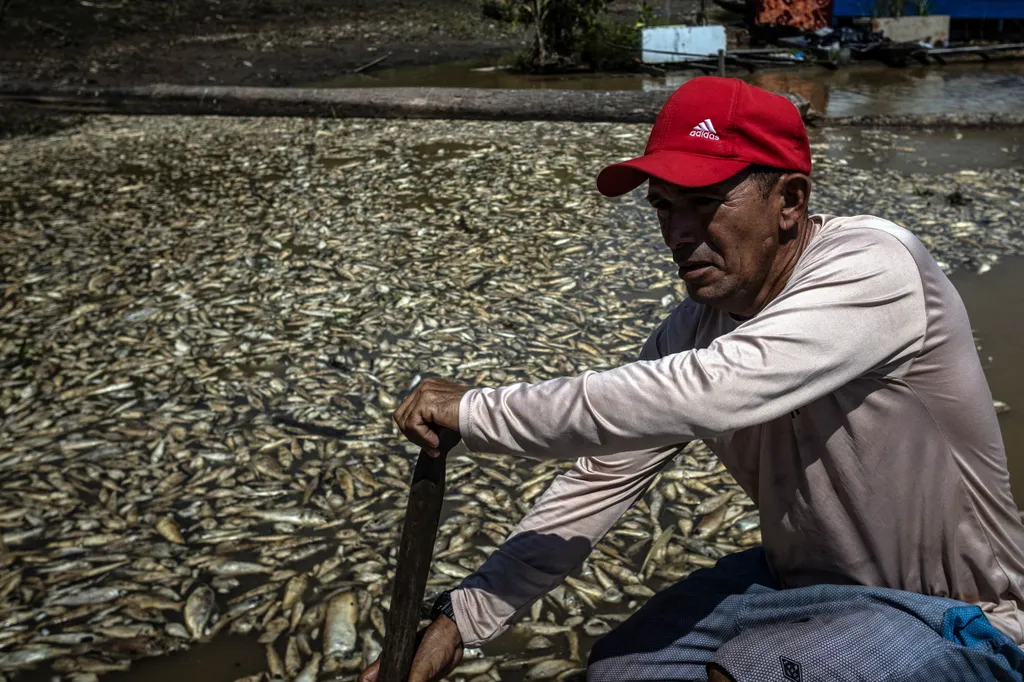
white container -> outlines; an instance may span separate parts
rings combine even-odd
[[[887,37],[896,42],[916,42],[927,41],[933,44],[939,43],[944,44],[949,42],[950,16],[946,15],[930,15],[928,16],[905,16],[898,18],[876,18],[872,20],[872,27],[874,31],[883,33]]]
[[[642,62],[650,64],[681,62],[717,56],[719,50],[725,50],[727,43],[725,27],[720,25],[714,26],[663,26],[642,29]]]

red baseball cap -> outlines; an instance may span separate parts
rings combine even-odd
[[[671,94],[657,116],[643,156],[603,168],[597,178],[597,189],[605,196],[617,196],[630,192],[652,176],[685,187],[703,187],[723,181],[753,164],[809,174],[811,170],[811,156],[806,128],[796,106],[786,98],[733,78],[702,76],[688,81]]]

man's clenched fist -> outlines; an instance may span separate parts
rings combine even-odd
[[[469,390],[467,386],[439,378],[427,378],[422,381],[394,412],[393,418],[402,432],[410,441],[426,450],[428,454],[435,457],[439,455],[439,429],[445,428],[455,432],[459,432],[459,407],[462,396]]]

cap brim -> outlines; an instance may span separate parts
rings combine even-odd
[[[615,197],[628,193],[650,178],[655,177],[670,183],[685,187],[704,187],[724,181],[751,165],[750,162],[704,156],[678,151],[658,151],[627,161],[605,167],[597,176],[597,189],[606,197]]]

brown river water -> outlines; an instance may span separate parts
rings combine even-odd
[[[790,71],[744,76],[751,82],[776,91],[792,90],[809,98],[815,108],[833,116],[871,113],[932,113],[942,111],[1014,111],[1024,107],[1024,63],[1002,63],[979,67],[950,66],[941,69],[866,67],[837,71]],[[1008,404],[1011,409],[1000,417],[1017,504],[1024,504],[1024,272],[1024,258],[1006,258],[984,273],[954,272],[951,276],[968,309],[994,398]],[[853,129],[829,134],[830,151],[848,159],[850,164],[863,168],[888,167],[903,171],[946,172],[962,168],[1024,167],[1024,132],[906,132],[901,144],[885,151],[858,151],[862,132]],[[323,85],[342,87],[385,86],[455,86],[497,88],[653,89],[675,87],[692,74],[659,79],[645,76],[575,76],[571,78],[525,78],[501,70],[474,71],[470,69],[495,65],[495,61],[477,61],[411,69],[383,69],[369,76],[346,76]],[[135,663],[130,670],[102,676],[110,682],[178,682],[185,679],[200,682],[229,682],[266,669],[263,646],[250,637],[223,637],[188,651]],[[490,654],[514,651],[524,645],[509,634],[484,650]],[[46,681],[50,677],[41,671],[21,679]],[[592,642],[580,642],[586,649]]]
[[[949,112],[977,112],[1006,113],[1024,110],[1024,61],[1007,61],[985,64],[952,64],[939,68],[918,66],[896,69],[883,66],[854,66],[833,71],[820,68],[793,68],[759,72],[729,71],[727,75],[739,77],[753,84],[775,92],[790,91],[806,97],[817,111],[832,116],[848,116],[872,114],[929,114]],[[673,89],[701,73],[695,70],[673,71],[662,77],[637,74],[584,74],[541,76],[520,75],[498,68],[511,60],[481,59],[427,66],[384,69],[366,74],[344,75],[330,81],[310,84],[319,87],[458,87],[516,89],[656,90]]]

